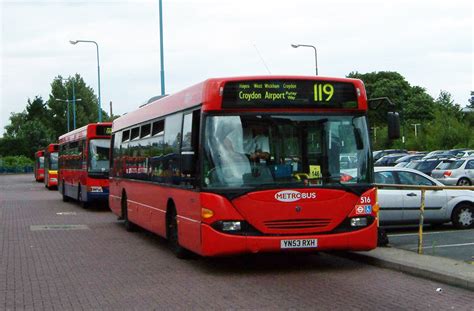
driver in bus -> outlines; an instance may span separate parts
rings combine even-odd
[[[270,159],[270,149],[269,138],[264,129],[260,127],[250,128],[245,127],[243,132],[244,136],[244,150],[246,154],[250,155],[250,159],[253,161],[258,162],[261,160],[265,162]]]

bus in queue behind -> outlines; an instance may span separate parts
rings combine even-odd
[[[363,82],[357,79],[295,76],[255,76],[209,79],[175,94],[154,101],[113,121],[109,207],[123,221],[127,230],[140,226],[167,239],[171,249],[177,257],[182,258],[194,253],[204,256],[215,256],[267,252],[315,252],[325,250],[371,250],[377,246],[377,218],[376,189],[373,184],[373,165],[367,118],[368,103]],[[389,132],[397,132],[398,114],[391,113]],[[354,161],[343,161],[349,157]]]
[[[34,175],[35,179],[38,182],[43,182],[44,180],[44,150],[40,150],[36,152],[35,153]]]
[[[64,201],[68,201],[71,198],[80,202],[80,203],[86,209],[90,203],[97,201],[108,202],[109,188],[109,165],[110,139],[112,126],[111,122],[89,124],[65,134],[59,137],[59,166],[58,187]]]
[[[44,154],[44,181],[45,187],[50,190],[57,189],[58,181],[58,143],[53,143],[48,145],[45,149]]]

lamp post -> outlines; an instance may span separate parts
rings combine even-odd
[[[96,45],[96,49],[98,74],[98,122],[102,122],[101,103],[101,99],[100,80],[100,71],[99,52],[99,47],[97,43],[97,42],[90,40],[70,40],[69,42],[74,45],[78,43],[91,43]]]
[[[163,37],[163,31],[162,4],[162,0],[159,0],[159,13],[160,33],[160,58],[161,68],[160,72],[161,80],[161,95],[165,95],[165,86],[164,65],[164,58]]]
[[[74,78],[69,77],[68,79],[60,78],[59,79],[59,80],[64,81],[70,81],[72,84],[72,90],[73,96],[72,100],[73,108],[73,129],[76,129],[76,110],[75,103],[76,105],[75,92],[75,85]],[[68,132],[69,130],[69,102],[68,105],[68,113],[67,117],[68,123]],[[69,100],[68,93],[68,89],[66,85],[66,94],[67,100]]]
[[[315,69],[316,75],[318,75],[318,71],[317,58],[317,51],[316,47],[312,45],[298,44],[291,44],[291,47],[295,48],[302,47],[309,47],[314,49],[315,57]]]
[[[62,102],[66,102],[67,104],[67,127],[68,133],[70,130],[70,126],[69,109],[69,103],[72,102],[73,104],[73,122],[74,128],[72,129],[76,129],[76,121],[75,102],[78,101],[82,101],[82,99],[75,99],[75,97],[73,97],[73,100],[65,99],[67,100],[54,98],[56,100],[54,101]]]
[[[415,127],[415,139],[417,136],[417,131],[418,133],[417,128],[417,127],[421,125],[422,124],[410,124]]]

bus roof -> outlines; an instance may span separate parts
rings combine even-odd
[[[35,157],[39,157],[44,156],[44,149],[40,150],[39,149],[36,153],[35,151]]]
[[[112,122],[103,122],[99,123],[91,123],[84,126],[64,134],[59,137],[59,144],[62,144],[66,142],[75,141],[80,139],[86,137],[91,128],[95,128],[100,125],[105,126],[111,127],[112,126]]]
[[[58,151],[59,144],[57,143],[52,143],[48,145],[45,149],[45,153],[48,152],[53,152]]]
[[[367,99],[365,89],[362,81],[358,79],[311,76],[279,76],[249,76],[218,78],[211,78],[171,95],[158,99],[120,117],[113,121],[113,130],[114,132],[128,127],[173,113],[201,105],[203,111],[215,111],[224,110],[222,107],[222,91],[225,84],[231,82],[274,81],[322,81],[348,83],[353,84],[355,89],[357,89],[358,99],[357,97],[358,105],[357,110],[367,110]],[[271,111],[307,111],[314,108],[300,108],[284,107],[286,108],[272,109]],[[248,111],[268,111],[263,108],[247,108]],[[327,107],[325,111],[332,111]],[[231,109],[225,109],[227,111],[233,110]],[[317,109],[323,111],[325,109]]]

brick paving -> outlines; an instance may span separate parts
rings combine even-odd
[[[32,175],[0,176],[0,310],[189,310],[220,309],[297,310],[301,309],[318,310],[474,310],[474,293],[469,291],[325,254],[315,255],[266,255],[213,259],[198,258],[184,261],[175,258],[167,249],[165,241],[152,234],[143,231],[128,233],[107,208],[96,207],[86,211],[73,202],[63,203],[57,191],[49,191],[34,181]],[[31,226],[58,225],[55,230],[31,230]],[[62,225],[81,225],[70,231]]]

